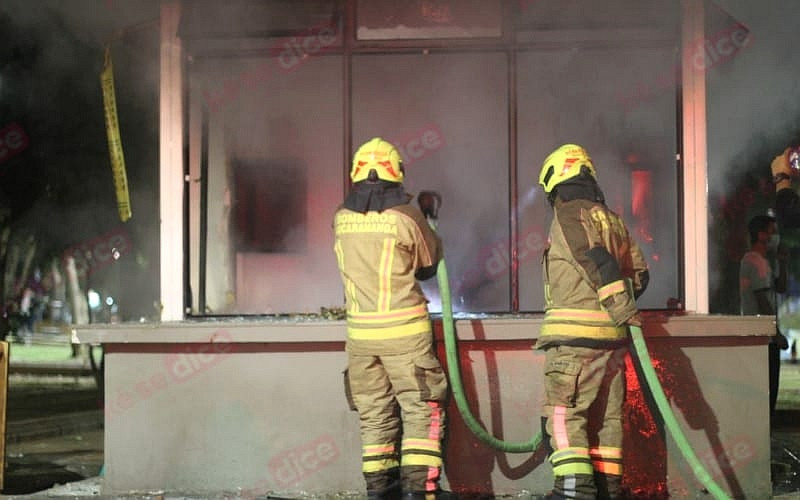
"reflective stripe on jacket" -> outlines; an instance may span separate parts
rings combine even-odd
[[[380,212],[373,211],[361,213],[344,208],[338,209],[334,217],[335,251],[344,287],[347,315],[347,351],[360,354],[388,354],[407,352],[431,341],[431,330],[426,298],[415,275],[419,269],[435,266],[441,258],[441,241],[417,208],[409,204],[401,204]]]
[[[543,258],[543,274],[545,289],[545,316],[537,347],[558,344],[565,344],[590,346],[622,342],[626,337],[626,326],[617,324],[603,307],[600,302],[613,295],[622,293],[634,302],[633,296],[624,289],[620,280],[629,280],[635,290],[642,290],[646,284],[647,265],[639,246],[630,236],[622,219],[602,203],[579,199],[565,202],[557,198],[554,207],[555,214],[550,230],[550,244]],[[598,247],[604,248],[618,267],[610,265],[619,276],[612,280],[608,279],[608,269],[601,269],[590,251]]]

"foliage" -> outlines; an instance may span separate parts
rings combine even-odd
[[[31,362],[54,361],[66,361],[72,358],[72,347],[67,343],[60,345],[50,345],[32,344],[28,345],[21,343],[12,343],[10,346],[10,359],[14,362]]]

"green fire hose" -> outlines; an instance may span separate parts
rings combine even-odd
[[[528,442],[507,442],[495,437],[485,430],[479,421],[475,418],[470,409],[464,392],[460,370],[460,363],[455,332],[447,269],[443,257],[439,263],[437,270],[437,280],[441,298],[445,347],[449,379],[453,395],[458,409],[466,425],[479,439],[493,448],[510,453],[523,453],[535,451],[540,445],[542,438],[541,431]],[[435,229],[434,221],[430,221],[431,226]]]
[[[451,389],[458,409],[466,425],[475,436],[488,445],[497,450],[509,453],[526,453],[535,451],[541,443],[542,437],[541,431],[527,442],[508,442],[491,435],[474,416],[467,401],[463,388],[454,323],[448,276],[445,259],[441,258],[437,270],[437,279],[442,307],[442,318],[447,365]],[[730,500],[729,496],[714,481],[695,454],[677,421],[655,371],[645,343],[641,328],[631,325],[629,329],[633,342],[633,357],[645,378],[645,382],[652,394],[658,410],[667,429],[677,445],[682,455],[691,467],[694,475],[716,500]],[[428,219],[432,228],[436,231],[435,214],[438,209],[438,203],[434,215]]]
[[[630,325],[629,329],[633,342],[634,358],[644,376],[646,383],[656,403],[657,407],[666,427],[679,449],[682,455],[691,467],[694,475],[715,499],[722,500],[729,500],[730,496],[716,483],[697,457],[682,430],[672,410],[668,400],[658,379],[646,346],[641,327]]]

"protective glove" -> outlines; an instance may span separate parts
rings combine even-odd
[[[774,158],[771,164],[771,170],[774,182],[776,186],[776,190],[779,190],[785,187],[789,187],[791,183],[792,170],[789,164],[789,160],[788,158],[791,148],[787,148],[783,153]]]

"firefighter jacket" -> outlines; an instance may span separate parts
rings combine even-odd
[[[359,355],[385,355],[406,353],[431,346],[432,336],[426,298],[417,279],[426,279],[433,276],[442,254],[441,240],[431,228],[419,209],[405,202],[379,212],[371,209],[364,214],[341,206],[334,215],[335,251],[344,288],[347,314],[347,351]]]
[[[602,202],[579,199],[568,201],[556,198],[554,204],[554,217],[550,230],[550,243],[543,260],[543,273],[545,289],[545,316],[537,348],[553,345],[573,345],[589,347],[609,347],[627,342],[625,323],[638,313],[634,300],[644,291],[649,279],[648,269],[640,248],[630,236],[623,220]]]

